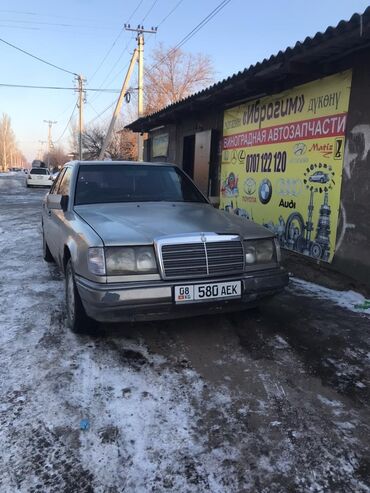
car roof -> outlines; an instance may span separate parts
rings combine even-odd
[[[125,160],[120,161],[98,160],[85,160],[87,161],[73,160],[75,161],[70,161],[64,164],[64,166],[75,166],[82,165],[80,166],[89,165],[108,165],[106,164],[113,165],[138,165],[159,166],[177,166],[176,164],[164,162],[150,162],[128,161],[123,161]]]

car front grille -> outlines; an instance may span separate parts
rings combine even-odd
[[[205,277],[241,273],[244,268],[244,260],[243,247],[239,238],[231,241],[215,241],[163,244],[161,246],[162,265],[164,277],[169,278],[180,278]]]

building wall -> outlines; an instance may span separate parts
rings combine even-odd
[[[335,256],[332,264],[332,268],[361,281],[370,286],[370,173],[370,77],[369,52],[365,55],[359,55],[354,59],[353,68],[352,88],[347,122],[345,151],[342,183],[340,220],[337,237],[337,247]]]
[[[290,257],[312,272],[311,277],[315,278],[315,269],[342,274],[358,282],[370,287],[370,152],[370,64],[368,63],[370,52],[367,51],[352,57],[350,63],[344,62],[337,71],[349,68],[353,69],[351,94],[347,122],[345,152],[340,205],[336,252],[331,264],[318,263],[308,258],[286,252],[285,257],[289,263]],[[176,122],[149,134],[151,136],[168,131],[170,135],[167,161],[177,163],[181,168],[183,153],[183,138],[199,131],[210,129],[218,130],[221,140],[223,127],[223,115],[225,108],[221,106],[215,106],[210,110],[191,111],[181,117],[177,117]],[[312,80],[312,76],[307,75],[300,80],[291,81],[292,86]],[[221,160],[219,153],[214,158],[213,166],[219,169]],[[289,79],[284,82],[284,89],[289,88]]]

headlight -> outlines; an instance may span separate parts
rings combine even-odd
[[[105,265],[105,261],[104,248],[100,247],[91,247],[88,251],[88,267],[90,272],[98,276],[105,276],[106,272]]]
[[[153,247],[149,246],[145,246],[143,247],[109,247],[105,249],[106,257],[107,275],[123,275],[146,274],[157,273],[157,266]]]
[[[275,243],[273,239],[267,239],[265,240],[250,240],[244,242],[244,246],[245,258],[246,266],[257,264],[266,264],[276,262]]]

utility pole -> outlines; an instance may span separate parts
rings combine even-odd
[[[50,168],[50,153],[52,145],[51,132],[52,125],[57,123],[57,121],[45,120],[43,121],[48,124],[48,141],[47,139],[48,147],[48,155],[47,166],[49,170]]]
[[[112,134],[116,121],[121,109],[123,99],[127,91],[127,87],[129,83],[134,67],[135,63],[138,58],[138,51],[136,48],[133,53],[127,73],[122,86],[121,90],[110,124],[109,128],[103,143],[102,148],[99,155],[99,159],[102,160],[104,159],[104,155]]]
[[[39,140],[39,142],[41,145],[38,151],[37,158],[41,160],[42,160],[43,149],[45,144],[47,144],[47,141]]]
[[[85,93],[84,86],[85,80],[82,75],[78,75],[76,78],[78,86],[76,90],[79,94],[78,106],[79,110],[79,160],[82,160],[83,155],[82,148],[82,136],[84,129],[83,113],[85,98]]]
[[[138,25],[137,28],[131,28],[130,24],[126,25],[126,23],[124,26],[127,31],[132,31],[137,33],[138,53],[138,118],[142,118],[144,111],[143,97],[144,93],[143,81],[144,77],[144,33],[153,34],[157,34],[157,27],[145,30],[143,25]],[[144,141],[142,132],[138,134],[138,160],[143,162],[143,143]]]

